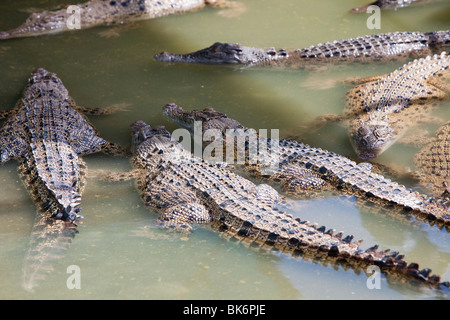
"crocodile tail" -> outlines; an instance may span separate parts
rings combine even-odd
[[[54,265],[64,256],[71,244],[72,239],[78,231],[75,223],[65,221],[53,218],[51,211],[47,211],[39,209],[32,230],[27,251],[25,255],[22,270],[22,286],[26,291],[33,292],[40,282],[45,280],[47,276],[54,270]]]
[[[450,282],[441,282],[441,276],[433,274],[431,269],[427,268],[420,269],[419,264],[414,262],[410,263],[404,260],[404,255],[390,249],[380,250],[378,245],[374,245],[365,250],[358,248],[363,240],[353,241],[354,237],[351,235],[344,236],[342,232],[335,233],[332,229],[327,230],[325,226],[317,227],[317,225],[295,218],[295,220],[306,226],[310,226],[315,229],[316,235],[319,239],[324,239],[322,245],[318,245],[313,243],[307,243],[308,249],[305,249],[305,242],[288,240],[286,245],[294,247],[293,255],[300,255],[306,257],[312,256],[313,258],[322,257],[324,261],[335,262],[339,264],[347,264],[356,270],[361,269],[367,270],[371,266],[375,266],[379,268],[382,273],[386,274],[388,279],[403,278],[408,278],[435,287],[450,289]],[[327,236],[331,237],[328,245],[325,240]]]
[[[55,216],[56,218],[68,221],[75,221],[80,218],[83,218],[79,214],[81,210],[80,204],[81,198],[81,194],[77,193],[72,190],[67,196],[59,195],[55,196],[57,200],[61,205],[62,207]]]

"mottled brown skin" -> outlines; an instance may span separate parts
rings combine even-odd
[[[352,242],[353,236],[342,237],[342,233],[334,234],[333,230],[327,230],[324,226],[318,227],[275,208],[282,198],[273,188],[264,184],[256,185],[250,181],[229,171],[221,165],[210,163],[193,155],[172,138],[169,132],[163,127],[152,128],[143,121],[137,121],[131,126],[133,156],[131,161],[134,168],[130,173],[108,174],[109,181],[118,181],[133,178],[137,178],[137,186],[145,205],[160,213],[160,220],[165,227],[174,227],[185,231],[191,229],[192,224],[207,224],[223,234],[247,243],[252,247],[266,249],[273,249],[298,256],[319,259],[335,264],[349,265],[356,270],[364,269],[372,265],[377,265],[385,274],[406,279],[415,279],[448,291],[449,282],[440,282],[439,276],[430,276],[431,269],[419,270],[416,263],[407,264],[397,252],[389,253],[389,250],[377,251],[378,245],[362,251],[359,247],[361,241]]]
[[[412,58],[425,57],[434,53],[439,53],[450,46],[450,30],[430,32],[397,32],[376,34],[324,43],[301,49],[291,50],[269,48],[265,49],[249,47],[236,43],[224,43],[216,42],[210,47],[186,54],[176,54],[163,51],[153,57],[157,60],[163,62],[180,63],[219,64],[233,64],[251,66],[286,66],[294,68],[306,67],[312,65],[328,63],[338,64],[349,63],[363,63],[400,60],[404,61]]]
[[[450,194],[450,123],[446,123],[437,130],[432,140],[417,153],[414,160],[418,171],[418,176],[422,184],[429,188],[438,196],[449,198]]]
[[[107,25],[122,24],[134,21],[149,19],[165,16],[172,14],[178,14],[200,9],[208,5],[223,7],[236,7],[239,3],[229,3],[224,0],[166,0],[162,1],[154,0],[92,0],[78,5],[80,17],[80,29],[84,29],[102,25]],[[0,32],[0,39],[8,39],[22,37],[26,37],[57,33],[72,30],[77,30],[71,24],[75,11],[69,11],[67,7],[63,9],[52,11],[45,11],[31,14],[24,24],[12,30]],[[67,21],[73,29],[69,29]]]
[[[322,190],[330,187],[373,202],[386,205],[394,205],[415,216],[438,226],[450,226],[450,211],[425,195],[413,191],[374,172],[371,163],[357,163],[345,157],[326,150],[312,147],[303,143],[284,139],[278,140],[279,170],[269,175],[262,174],[263,165],[244,163],[248,170],[253,176],[266,178],[281,185],[288,192],[294,194],[300,194],[310,190]],[[203,133],[209,129],[217,129],[222,132],[235,128],[246,129],[237,121],[228,117],[224,114],[209,108],[202,111],[198,110],[187,111],[173,103],[169,103],[163,107],[163,113],[178,124],[192,132],[196,121],[201,121]],[[268,151],[272,148],[272,143],[269,138],[268,145]],[[248,145],[243,145],[246,150],[254,146]],[[238,148],[234,144],[231,148]]]

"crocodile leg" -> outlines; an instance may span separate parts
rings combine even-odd
[[[109,115],[119,111],[128,111],[130,105],[125,103],[119,103],[107,107],[99,108],[92,108],[80,106],[74,106],[74,109],[85,114],[92,115]]]
[[[111,142],[108,142],[101,146],[101,151],[106,154],[108,155],[122,157],[126,157],[130,155],[130,151],[125,148],[115,143]]]
[[[178,231],[187,231],[192,229],[192,224],[197,224],[210,223],[212,219],[208,211],[203,204],[198,203],[194,202],[195,203],[180,203],[168,208],[163,212],[161,214],[159,219],[163,228],[169,228],[174,229]]]
[[[448,95],[450,95],[450,83],[447,81],[450,80],[450,73],[446,73],[448,74],[441,74],[438,76],[444,79],[436,78],[431,78],[427,81],[431,88],[432,87],[437,88],[439,91],[439,98],[443,99],[448,98]]]
[[[12,115],[15,111],[14,109],[10,110],[1,110],[0,113],[0,119],[5,119]]]
[[[293,193],[297,195],[301,194],[304,196],[311,195],[318,191],[322,191],[332,187],[316,173],[304,168],[290,164],[283,164],[279,171],[272,174],[267,177],[270,180],[281,184],[282,190],[288,193]],[[245,169],[255,176],[260,176],[261,174],[260,168],[256,166],[250,166]]]
[[[0,163],[4,163],[10,159],[23,157],[29,152],[28,147],[26,133],[24,129],[17,125],[12,117],[9,117],[6,122],[0,130]],[[10,116],[26,117],[26,116],[22,109],[18,111],[16,107],[12,109],[3,111],[5,116],[12,115]],[[20,105],[20,102],[17,104]]]
[[[110,172],[106,172],[102,170],[98,170],[97,173],[99,175],[103,178],[100,179],[110,182],[128,181],[134,179],[138,178],[142,173],[142,169],[137,168],[126,172],[114,173]]]

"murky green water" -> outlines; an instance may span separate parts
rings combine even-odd
[[[100,107],[118,103],[130,104],[129,110],[109,116],[90,117],[104,138],[125,145],[129,143],[129,124],[141,118],[152,125],[163,124],[171,130],[178,128],[160,113],[164,103],[174,102],[188,109],[212,106],[252,128],[279,128],[282,134],[295,134],[295,129],[323,113],[340,113],[344,105],[344,95],[349,86],[340,84],[324,88],[322,84],[350,76],[367,76],[391,71],[401,64],[350,66],[321,70],[297,70],[243,69],[227,66],[164,65],[153,60],[152,56],[160,51],[187,52],[208,46],[216,41],[235,42],[258,47],[303,47],[327,41],[378,32],[403,31],[430,31],[450,28],[450,9],[448,2],[381,13],[381,30],[367,30],[366,23],[369,14],[353,15],[346,11],[366,1],[242,0],[248,10],[236,17],[228,18],[218,15],[219,9],[208,8],[198,12],[146,21],[118,29],[103,27],[70,33],[0,42],[0,109],[9,109],[15,104],[31,71],[40,66],[59,74],[77,104],[89,107]],[[366,275],[289,257],[253,251],[240,244],[228,241],[209,229],[200,227],[187,237],[171,234],[157,228],[155,222],[156,214],[143,207],[132,182],[109,184],[90,176],[82,201],[84,219],[70,249],[32,294],[22,289],[22,266],[36,209],[16,173],[16,163],[10,162],[0,168],[0,298],[21,299],[141,299],[363,299],[424,299],[439,296],[435,292],[388,283],[383,277],[380,289],[368,290]],[[450,235],[433,227],[367,211],[346,200],[335,197],[301,202],[295,215],[365,239],[363,247],[376,243],[383,247],[404,252],[408,261],[415,261],[450,280]],[[345,128],[330,126],[302,139],[311,145],[354,157]],[[0,31],[19,25],[28,15],[21,10],[31,7],[50,7],[65,1],[5,1],[0,2]],[[383,163],[411,167],[416,149],[396,144],[376,161]],[[130,168],[128,161],[98,154],[84,157],[90,169],[126,170]],[[79,265],[81,274],[81,289],[68,289],[66,283],[69,265]],[[445,102],[437,113],[448,120],[450,102]],[[432,132],[438,127],[431,125],[427,128]],[[412,188],[411,181],[404,181]]]

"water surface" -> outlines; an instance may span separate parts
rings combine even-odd
[[[213,107],[255,129],[280,129],[281,135],[296,134],[296,129],[323,113],[341,113],[344,106],[344,94],[351,86],[333,81],[350,77],[362,77],[390,72],[402,63],[375,64],[306,70],[287,70],[225,66],[167,65],[153,60],[153,55],[161,51],[188,52],[208,46],[217,41],[238,42],[249,46],[299,48],[322,42],[374,33],[396,31],[428,31],[448,29],[450,12],[449,2],[382,12],[380,30],[369,30],[365,24],[369,14],[351,15],[347,10],[366,2],[354,0],[330,1],[282,0],[242,0],[248,10],[235,17],[226,17],[216,8],[207,8],[197,12],[145,21],[122,27],[103,27],[55,35],[4,41],[0,43],[0,109],[11,109],[19,97],[31,71],[40,66],[58,74],[78,104],[87,107],[101,107],[119,103],[129,104],[128,110],[110,116],[90,117],[102,137],[125,146],[129,144],[129,125],[140,118],[152,125],[163,124],[171,131],[178,127],[160,114],[162,106],[172,101],[187,109]],[[156,214],[144,208],[132,182],[108,183],[100,181],[95,175],[96,168],[118,171],[131,169],[128,160],[98,154],[85,157],[90,173],[82,200],[84,219],[70,249],[32,293],[22,288],[22,266],[36,210],[17,174],[15,162],[8,162],[0,168],[0,299],[315,299],[418,299],[439,298],[439,294],[431,290],[389,283],[383,276],[380,289],[368,289],[365,274],[281,255],[253,251],[240,243],[230,242],[206,227],[198,227],[188,236],[166,232],[157,227]],[[299,202],[295,215],[364,239],[363,248],[377,243],[382,247],[404,252],[408,261],[415,261],[450,280],[450,235],[445,231],[411,220],[369,211],[344,198],[328,197]],[[355,158],[344,127],[331,125],[301,138],[306,143]],[[12,29],[27,18],[26,8],[49,8],[65,1],[8,1],[0,2],[0,30]],[[418,148],[396,144],[376,160],[382,164],[414,170],[412,159]],[[71,265],[79,266],[81,273],[81,289],[68,289],[66,282],[69,276],[66,270]],[[435,114],[449,120],[449,102],[445,102]],[[439,125],[430,124],[425,127],[432,134]],[[408,187],[418,188],[413,181],[404,180]]]

